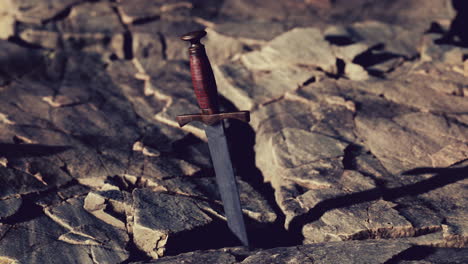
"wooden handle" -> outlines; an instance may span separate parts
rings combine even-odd
[[[214,114],[219,112],[218,96],[216,83],[213,72],[204,47],[200,42],[200,39],[206,35],[206,31],[195,31],[186,34],[180,38],[183,40],[192,42],[189,48],[189,53],[191,73],[192,81],[198,104],[202,111],[202,114]]]

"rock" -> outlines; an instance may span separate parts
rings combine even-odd
[[[396,80],[380,82],[375,82],[370,86],[366,88],[360,83],[352,84],[356,89],[383,96],[388,100],[403,105],[418,109],[423,112],[430,112],[452,114],[463,112],[467,105],[465,101],[462,97],[452,94],[452,91],[457,91],[459,86],[464,85],[466,81],[463,75],[453,72],[449,72],[445,69],[439,69],[435,66],[430,66],[427,63],[420,66],[420,71],[410,71],[409,75],[406,68],[402,72],[394,73],[400,75]],[[442,76],[450,76],[450,85],[445,84],[446,78]],[[404,89],[410,85],[413,89]],[[435,72],[442,73],[439,75],[434,75]]]
[[[347,24],[358,21],[375,20],[402,26],[406,28],[419,29],[422,33],[432,21],[440,21],[452,19],[454,15],[454,11],[449,0],[440,1],[431,1],[431,5],[426,5],[427,1],[417,0],[409,2],[405,1],[393,1],[385,5],[367,0],[339,1],[333,2],[333,8],[331,8],[327,14],[329,19],[334,19],[331,21],[339,22],[343,24]]]
[[[359,81],[366,80],[369,78],[369,74],[367,72],[362,66],[355,64],[347,64],[345,67],[345,74],[350,80],[354,80]]]
[[[57,206],[45,209],[46,215],[55,222],[66,229],[68,231],[60,235],[58,239],[67,243],[81,245],[91,245],[96,246],[91,248],[93,256],[98,256],[102,259],[112,259],[116,261],[122,261],[128,258],[128,253],[125,248],[129,238],[125,228],[116,227],[106,224],[86,211],[83,207],[84,203],[82,198],[73,198]]]
[[[118,197],[120,207],[113,206],[115,202],[108,203],[105,198],[98,194],[91,192],[89,192],[84,201],[84,209],[91,213],[98,218],[108,224],[116,227],[120,229],[125,229],[125,222],[118,218],[113,215],[119,214],[125,214],[123,202],[123,197]],[[114,190],[110,191],[103,192],[103,196],[110,193],[116,193],[111,195],[116,196],[121,196],[120,191]]]
[[[241,54],[240,59],[213,68],[219,88],[219,92],[231,101],[239,109],[254,109],[259,105],[265,105],[280,99],[288,92],[292,92],[309,83],[323,79],[326,74],[343,74],[347,77],[354,80],[366,80],[369,76],[362,66],[356,64],[354,60],[369,48],[364,44],[357,44],[344,47],[330,45],[324,38],[323,34],[316,28],[296,28],[281,35],[270,41],[259,50]],[[337,58],[344,61],[344,69],[338,69]]]
[[[42,182],[30,174],[20,171],[13,169],[0,166],[0,175],[1,173],[0,181],[2,182],[2,186],[4,186],[0,192],[0,197],[5,198],[10,197],[16,194],[25,194],[29,193],[44,190],[48,187]],[[15,201],[13,199],[11,202]]]
[[[170,17],[167,18],[163,17],[159,20],[151,21],[147,23],[131,25],[130,27],[132,34],[139,33],[143,33],[151,35],[156,39],[159,39],[163,45],[163,58],[170,60],[188,60],[188,53],[187,51],[188,47],[186,42],[181,40],[180,37],[188,32],[204,29],[206,27],[189,16],[184,16],[184,18],[180,18],[174,19]],[[146,69],[148,72],[150,69]]]
[[[406,194],[392,184],[403,180],[390,181],[388,171],[393,175],[398,175],[402,171],[424,166],[431,167],[434,159],[438,160],[441,167],[449,166],[466,158],[463,147],[448,153],[442,150],[443,146],[464,145],[464,129],[455,124],[449,128],[437,116],[427,113],[415,113],[405,107],[391,106],[385,112],[373,111],[371,105],[379,101],[380,97],[356,92],[355,88],[346,89],[348,81],[335,84],[324,82],[307,86],[279,101],[261,108],[252,115],[259,119],[253,124],[257,132],[257,165],[262,171],[266,180],[270,181],[275,191],[276,200],[286,216],[286,226],[292,230],[301,229],[306,243],[315,243],[323,241],[355,239],[359,237],[374,238],[389,238],[415,236],[419,234],[439,233],[443,230],[439,217],[425,218],[432,219],[420,224],[416,224],[416,215],[439,214],[439,208],[422,206],[421,211],[410,213],[400,209],[403,204],[416,203],[420,201],[403,198]],[[374,165],[374,169],[369,169],[368,164],[362,174],[346,170],[355,168],[353,157],[349,162],[347,157],[366,152],[340,141],[335,138],[346,138],[356,144],[362,144],[378,157],[384,168]],[[456,244],[462,231],[448,239],[446,235],[431,239],[433,244]],[[375,126],[363,128],[362,123],[367,121],[387,123],[389,127],[379,129]],[[340,121],[332,123],[333,131],[319,123],[330,122],[331,110],[335,111],[333,116]],[[389,189],[383,189],[383,195],[379,194],[382,183],[364,175],[378,175]],[[369,135],[378,131],[391,134],[385,135],[373,134],[380,143],[371,143]],[[356,103],[351,105],[337,95],[343,92]],[[439,151],[449,154],[444,157],[429,158]],[[424,178],[418,178],[422,183],[408,182],[409,186],[422,184]],[[459,188],[458,184],[452,183],[450,188]],[[353,189],[356,182],[360,182],[357,189]],[[346,129],[357,133],[346,134]],[[458,222],[454,221],[452,226],[459,226]],[[347,203],[354,200],[359,202],[355,204]],[[420,152],[415,152],[412,148],[419,148]],[[444,186],[436,184],[434,189]],[[420,131],[430,131],[422,135]],[[402,125],[408,128],[396,128]],[[395,150],[400,154],[391,154]],[[363,130],[370,134],[363,135]],[[358,143],[359,138],[365,140]],[[386,212],[385,216],[378,212]],[[344,183],[349,176],[349,181]]]
[[[7,218],[15,214],[19,209],[22,204],[22,198],[20,197],[10,197],[12,198],[8,198],[0,200],[0,209],[1,213],[0,218],[1,219]]]
[[[157,20],[161,14],[168,12],[173,12],[179,9],[189,9],[193,8],[193,4],[189,1],[171,0],[173,1],[157,1],[139,0],[136,2],[130,3],[127,1],[123,1],[119,0],[117,5],[122,17],[122,22],[129,24],[135,23],[133,24],[141,23],[147,20]],[[146,8],[142,8],[143,5]]]
[[[463,48],[450,45],[439,45],[435,43],[441,36],[438,34],[427,34],[422,38],[421,49],[421,58],[425,61],[440,61],[444,62],[448,64],[459,64],[463,62],[463,56],[468,50],[467,48]]]
[[[405,56],[410,58],[418,53],[416,49],[420,41],[418,38],[415,38],[416,32],[404,29],[404,28],[394,25],[387,24],[375,21],[368,21],[366,22],[356,23],[347,28],[347,32],[350,32],[350,38],[364,43],[370,47],[373,47],[385,42],[384,50],[391,53]]]
[[[157,72],[161,67],[161,65],[164,65],[164,51],[163,44],[161,40],[159,35],[150,34],[144,33],[133,33],[132,38],[133,44],[132,44],[134,60],[139,62],[135,65],[141,66],[142,69],[137,69],[142,73],[143,73],[150,74],[157,74]]]
[[[380,143],[368,141],[367,145],[375,155],[379,156],[379,158],[391,172],[395,173],[421,166],[449,166],[463,159],[465,151],[463,147],[466,143],[465,128],[457,124],[447,125],[444,117],[436,113],[450,113],[456,109],[462,109],[466,107],[462,98],[448,94],[440,88],[441,81],[433,80],[432,84],[423,88],[419,86],[420,82],[415,80],[428,81],[416,75],[412,91],[421,89],[419,95],[403,94],[394,91],[401,89],[387,86],[385,91],[381,90],[384,97],[398,103],[405,104],[420,109],[420,113],[401,113],[389,119],[372,117],[372,122],[368,122],[365,114],[356,116],[356,124],[358,133],[368,131],[390,133],[386,135],[375,135],[375,139],[385,137],[385,142]],[[448,149],[452,145],[463,146],[450,153],[442,149]],[[433,155],[439,156],[443,153],[449,154],[443,159],[439,159],[435,164]],[[366,135],[362,134],[363,140],[370,139],[370,133]],[[433,100],[431,96],[438,97],[437,102]],[[409,77],[409,82],[413,83],[413,79]],[[378,87],[377,83],[372,87]],[[366,125],[372,125],[372,129]],[[448,121],[449,123],[457,121]],[[428,111],[433,113],[426,113]]]
[[[225,1],[220,11],[222,15],[234,18],[238,20],[252,20],[255,16],[258,20],[269,21],[281,21],[285,20],[287,11],[297,11],[301,9],[294,6],[293,1],[288,1],[283,5],[275,5],[275,2],[271,1],[267,2],[260,2],[258,1],[254,3],[247,1]],[[288,5],[292,6],[293,10],[289,10]],[[303,9],[306,4],[300,4]]]
[[[195,228],[208,225],[213,220],[198,207],[196,202],[188,198],[161,193],[153,192],[147,189],[142,189],[133,191],[134,225],[133,223],[134,241],[137,246],[153,258],[158,258],[164,254],[165,246],[172,235],[184,231],[188,231]]]
[[[42,47],[52,49],[58,47],[60,42],[60,35],[56,32],[42,30],[26,29],[20,33],[19,36],[20,38],[28,43],[39,45]]]
[[[349,241],[351,242],[310,245],[301,246],[296,248],[278,248],[265,251],[261,251],[248,257],[240,263],[246,264],[257,263],[260,261],[266,261],[270,263],[358,263],[384,263],[399,253],[410,247],[408,244],[404,244],[388,242],[363,242]]]
[[[316,71],[308,69],[282,67],[264,71],[251,72],[240,62],[223,65],[214,69],[215,74],[220,93],[232,101],[234,105],[240,109],[247,110],[255,108],[257,104],[267,104],[280,98],[288,91],[292,91],[304,83],[322,74]]]
[[[408,236],[406,229],[412,228],[411,224],[394,209],[396,205],[382,200],[378,200],[370,203],[364,202],[354,204],[352,203],[341,209],[335,209],[333,202],[334,198],[346,195],[346,190],[349,194],[372,190],[375,186],[371,180],[357,173],[353,172],[344,171],[340,180],[342,187],[337,184],[328,184],[332,186],[327,189],[319,188],[312,189],[300,196],[298,203],[302,205],[302,210],[315,219],[317,217],[312,215],[313,208],[319,208],[322,204],[326,207],[327,204],[331,204],[331,210],[327,210],[319,220],[311,224],[307,224],[303,227],[302,232],[305,238],[305,243],[314,243],[326,241],[338,241],[365,238],[396,238]],[[309,209],[306,205],[316,205]],[[300,216],[292,221],[296,221],[302,217]],[[341,208],[341,205],[335,206]]]
[[[177,263],[181,261],[187,261],[187,263],[196,263],[207,260],[220,260],[227,261],[221,263],[240,263],[245,264],[266,262],[267,263],[365,263],[384,263],[389,260],[411,248],[410,244],[398,242],[372,241],[347,241],[345,242],[333,242],[311,245],[306,245],[295,247],[283,247],[264,250],[258,250],[251,252],[246,252],[233,248],[223,249],[215,251],[202,251],[170,257],[165,257],[153,262],[144,262],[147,263]]]
[[[128,64],[118,64],[126,67],[113,68],[112,75],[116,77],[116,83],[120,85],[125,93],[133,98],[131,100],[135,103],[138,113],[145,117],[152,122],[161,122],[170,126],[179,127],[175,119],[176,116],[182,114],[197,113],[199,110],[193,90],[188,65],[177,61],[171,61],[166,63],[158,71],[154,71],[152,76],[150,71],[139,64],[135,67]],[[195,122],[183,127],[184,129],[195,134],[201,138],[205,138],[201,124]],[[140,76],[143,81],[138,79]]]
[[[220,205],[222,204],[221,198],[216,181],[214,177],[195,178],[183,177],[165,180],[161,183],[168,191],[192,197],[196,197],[209,200]],[[258,223],[263,224],[269,224],[274,223],[277,218],[276,214],[270,206],[265,200],[266,199],[248,183],[238,178],[237,179],[241,204],[244,214]],[[225,219],[221,206],[216,206],[205,204],[198,204],[205,210],[216,214]]]
[[[312,28],[298,28],[287,32],[275,38],[259,51],[254,51],[243,56],[241,60],[246,67],[250,70],[270,70],[277,65],[288,67],[296,65],[305,65],[322,68],[325,72],[335,72],[335,59],[329,45],[324,39],[323,35],[319,30]]]
[[[11,1],[11,9],[15,11],[14,12],[16,19],[22,22],[38,24],[52,20],[56,17],[68,13],[73,6],[78,4],[82,1],[78,0],[67,0],[63,1],[57,0],[40,1],[24,0],[18,1]],[[7,4],[10,1],[7,0]]]
[[[15,26],[15,19],[9,11],[8,9],[1,10],[0,8],[0,39],[8,39],[9,37],[14,35],[15,29],[14,24]]]
[[[230,21],[228,22],[218,22],[214,24],[213,30],[219,33],[245,42],[245,43],[260,44],[265,41],[269,41],[281,34],[285,32],[285,27],[282,23],[271,21],[266,22],[264,21]]]
[[[82,236],[77,233],[72,241],[64,235],[69,235],[67,226],[63,226],[47,217],[42,215],[13,227],[8,227],[8,231],[2,237],[2,241],[9,241],[9,243],[0,243],[1,260],[13,260],[19,263],[59,263],[62,261],[69,263],[91,263],[111,261],[115,263],[125,260],[128,256],[126,252],[121,251],[116,247],[114,248],[108,247],[104,244],[90,244],[90,237]],[[99,227],[106,229],[103,225]]]
[[[159,260],[150,262],[144,262],[147,263],[162,263],[167,264],[178,263],[183,262],[189,264],[194,264],[203,262],[206,263],[218,263],[233,264],[237,263],[235,256],[228,252],[210,251],[205,252],[193,252],[182,254],[175,256],[164,257]],[[143,262],[138,262],[141,263]]]
[[[44,62],[42,53],[35,50],[33,50],[21,47],[4,40],[0,40],[0,45],[3,51],[0,57],[2,63],[0,67],[0,75],[2,79],[2,85],[5,85],[5,83],[9,83],[13,79],[21,77],[27,74],[40,67]]]
[[[210,61],[214,65],[220,65],[227,61],[233,57],[240,54],[244,51],[244,46],[242,42],[235,38],[230,37],[216,31],[210,29],[206,29],[207,35],[204,44],[207,51],[207,55]]]
[[[400,65],[404,60],[413,58],[419,53],[421,40],[413,37],[421,33],[414,30],[409,30],[395,25],[382,23],[377,21],[366,21],[352,24],[348,26],[331,26],[325,30],[326,39],[333,44],[338,45],[335,49],[338,53],[338,57],[343,59],[346,63],[345,74],[353,80],[366,80],[367,78],[362,72],[363,67],[372,75],[381,75],[392,71]]]
[[[58,29],[64,32],[73,33],[84,33],[88,34],[93,33],[101,33],[108,34],[123,33],[124,30],[119,20],[119,18],[113,10],[111,5],[105,2],[89,3],[84,2],[71,8],[71,10],[67,18],[57,22]]]

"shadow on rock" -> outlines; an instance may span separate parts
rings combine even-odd
[[[450,44],[459,46],[464,47],[468,47],[468,32],[467,28],[468,24],[468,1],[464,0],[452,0],[452,5],[454,9],[455,9],[457,13],[451,24],[448,32],[446,32],[442,38],[435,40],[435,44]]]
[[[34,157],[49,156],[57,154],[63,152],[72,148],[71,146],[51,146],[39,144],[20,144],[0,143],[0,155],[7,158],[15,158]]]
[[[417,246],[415,245],[401,252],[390,259],[383,264],[387,264],[408,263],[408,261],[422,261],[425,263],[445,263],[460,264],[464,263],[468,260],[467,249],[463,248],[462,249],[454,248],[441,248],[426,246]]]
[[[468,166],[456,168],[417,168],[401,173],[405,175],[432,174],[436,174],[435,176],[415,183],[403,186],[392,188],[379,187],[364,191],[345,195],[325,200],[320,202],[307,212],[301,215],[297,216],[291,220],[289,230],[295,234],[301,234],[302,226],[320,219],[326,212],[334,209],[346,207],[361,203],[382,199],[388,201],[392,201],[399,198],[407,196],[416,196],[445,186],[462,180],[468,178]]]
[[[167,256],[171,256],[198,250],[218,249],[221,248],[238,246],[240,242],[237,239],[227,226],[225,221],[219,220],[215,220],[214,222],[208,225],[199,227],[172,235],[168,241],[165,254]]]
[[[281,246],[290,246],[299,244],[301,241],[295,234],[287,231],[284,227],[285,216],[277,204],[274,195],[274,190],[270,184],[264,182],[263,176],[260,170],[256,167],[254,146],[255,144],[255,132],[249,124],[234,120],[230,120],[227,132],[230,144],[230,150],[234,167],[237,173],[244,181],[249,183],[252,187],[264,197],[277,216],[276,222],[270,223],[261,223],[245,217],[250,242],[252,247],[257,248],[271,248]]]
[[[369,68],[371,67],[380,64],[384,63],[393,59],[399,58],[403,58],[408,59],[403,55],[386,51],[385,50],[385,44],[382,43],[375,45],[353,59],[353,63],[360,65],[367,70],[369,74],[375,77],[380,77],[380,78],[384,77],[384,72],[380,70],[374,69]]]

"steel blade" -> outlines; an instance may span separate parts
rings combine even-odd
[[[244,246],[248,246],[249,245],[240,202],[239,194],[229,152],[227,141],[225,134],[224,125],[222,121],[210,126],[206,126],[205,130],[208,140],[211,157],[216,175],[216,179],[223,205],[229,228],[234,233]]]

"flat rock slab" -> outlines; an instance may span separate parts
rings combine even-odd
[[[162,256],[164,252],[164,247],[171,235],[183,231],[188,231],[198,227],[207,225],[213,220],[197,206],[197,203],[189,199],[161,193],[157,193],[143,189],[134,191],[134,221],[133,228],[135,243],[144,251],[154,258],[158,258],[158,256]]]
[[[389,263],[393,262],[402,263],[444,263],[448,261],[451,263],[464,263],[468,258],[467,249],[451,249],[441,248],[433,249],[422,247],[414,247],[409,244],[392,241],[348,241],[346,242],[332,242],[313,245],[306,245],[294,247],[287,247],[264,250],[248,251],[238,248],[227,248],[219,250],[205,251],[199,251],[183,254],[177,256],[165,257],[156,261],[148,262],[137,262],[140,263],[179,263],[182,261],[189,263],[213,262],[230,264],[239,263],[245,264],[250,263],[342,263]],[[417,262],[410,262],[417,258]],[[424,253],[424,256],[418,255]]]
[[[3,225],[1,226],[4,230],[0,244],[0,260],[5,261],[12,261],[7,263],[61,263],[64,261],[71,263],[95,263],[101,261],[111,261],[115,263],[120,262],[128,258],[128,254],[121,247],[117,246],[116,241],[107,240],[102,237],[99,244],[95,240],[99,232],[103,233],[99,228],[105,229],[108,227],[98,222],[94,222],[97,226],[90,225],[94,221],[92,216],[90,219],[84,209],[79,217],[78,209],[72,212],[80,219],[68,219],[63,218],[58,222],[42,214],[32,220],[21,223],[13,226]],[[86,219],[82,226],[74,225],[73,220],[82,220]],[[114,243],[111,247],[107,243]],[[65,223],[71,223],[67,226]]]
[[[459,208],[453,214],[463,217],[465,208],[456,202],[467,198],[452,198],[454,193],[463,193],[462,189],[466,184],[462,175],[466,169],[463,164],[439,171],[427,169],[426,176],[402,176],[403,172],[422,167],[446,167],[460,162],[467,158],[465,149],[467,128],[454,118],[442,118],[440,112],[458,116],[453,112],[464,108],[464,98],[448,94],[436,88],[426,91],[442,98],[437,104],[443,104],[443,97],[454,97],[451,106],[440,108],[431,97],[414,96],[416,103],[411,103],[412,96],[401,97],[397,96],[386,102],[385,92],[391,93],[392,89],[387,86],[382,96],[359,86],[347,86],[348,81],[315,83],[286,95],[283,99],[261,108],[253,114],[260,120],[253,127],[257,130],[257,164],[262,170],[266,179],[271,182],[276,191],[275,196],[286,217],[286,226],[293,229],[301,229],[306,243],[335,240],[355,239],[359,237],[396,237],[415,236],[442,231],[444,239],[438,238],[431,243],[465,244],[457,242],[464,236],[465,227],[455,218],[446,226],[437,215],[444,215],[440,198],[445,193],[445,199],[451,208]],[[418,78],[417,74],[409,74],[404,76],[407,88],[413,78]],[[377,111],[376,104],[387,104],[387,111]],[[421,196],[414,200],[407,197],[411,193]],[[431,113],[421,110],[420,105],[426,105]],[[452,179],[446,181],[438,180],[449,174]],[[379,87],[379,81],[373,81],[372,87]],[[422,200],[434,203],[424,206]],[[363,123],[375,125],[364,128]],[[379,129],[380,123],[389,125]],[[447,151],[452,146],[458,146],[452,151]],[[460,78],[460,87],[465,82]],[[450,79],[454,83],[459,79]]]
[[[119,0],[121,1],[117,1],[117,7],[120,12],[122,16],[122,21],[127,24],[138,23],[147,20],[157,20],[162,14],[180,11],[185,9],[189,10],[193,8],[193,4],[189,1],[173,0],[169,1],[159,0],[157,1],[141,0],[129,2],[124,0]]]
[[[39,23],[46,22],[61,14],[59,13],[68,12],[71,7],[80,3],[84,1],[78,0],[68,0],[62,1],[58,0],[42,1],[25,0],[15,1],[8,0],[5,2],[10,3],[10,8],[13,8],[16,18],[20,21],[28,23],[41,24]]]

